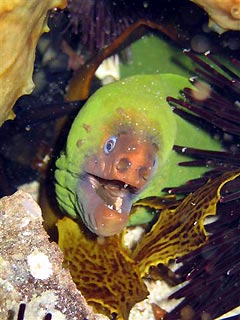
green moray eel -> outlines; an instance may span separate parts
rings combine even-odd
[[[196,178],[196,172],[192,169],[177,166],[177,162],[185,160],[184,156],[178,155],[172,150],[173,144],[179,144],[205,148],[211,141],[211,149],[218,149],[219,145],[210,136],[173,113],[171,108],[166,101],[167,96],[177,96],[181,88],[190,86],[188,80],[178,75],[163,74],[161,75],[143,75],[133,76],[101,88],[90,97],[73,122],[67,141],[66,148],[57,161],[55,174],[57,199],[62,209],[75,219],[81,218],[90,231],[101,236],[110,236],[121,232],[128,222],[131,206],[140,198],[160,195],[163,187],[184,183],[188,178]],[[178,172],[173,168],[178,167]]]

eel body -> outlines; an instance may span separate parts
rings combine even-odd
[[[76,219],[80,218],[91,232],[101,236],[110,236],[121,232],[128,222],[130,210],[134,202],[143,197],[160,195],[162,187],[174,185],[174,181],[178,178],[178,184],[184,183],[190,174],[181,167],[174,173],[172,169],[180,159],[171,149],[176,142],[185,145],[192,142],[194,147],[206,147],[206,141],[212,139],[207,135],[202,136],[202,130],[193,126],[174,114],[166,101],[167,96],[178,96],[179,89],[190,85],[186,79],[176,75],[164,74],[162,75],[138,75],[104,86],[91,96],[79,113],[74,121],[68,137],[65,151],[61,154],[56,163],[56,192],[58,201],[63,210]],[[190,175],[194,175],[194,168]]]

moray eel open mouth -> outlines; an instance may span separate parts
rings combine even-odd
[[[106,236],[110,236],[119,233],[126,226],[133,201],[140,190],[121,181],[117,180],[107,180],[89,173],[86,173],[81,177],[78,192],[78,201],[81,201],[81,205],[83,214],[82,219],[90,230],[97,235]],[[82,194],[88,195],[84,198]]]
[[[124,198],[128,198],[129,194],[133,194],[132,195],[136,194],[139,190],[135,187],[128,185],[128,184],[118,180],[108,180],[92,175],[89,174],[89,180],[92,184],[93,187],[98,195],[99,196],[100,196],[107,206],[107,207],[120,213],[124,212]]]

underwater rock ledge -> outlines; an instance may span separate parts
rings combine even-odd
[[[25,311],[21,318],[25,320],[34,319],[44,319],[48,313],[52,319],[104,320],[109,319],[104,316],[94,314],[91,308],[87,304],[84,298],[77,289],[72,279],[68,270],[62,268],[63,255],[56,243],[50,243],[48,239],[49,238],[42,226],[42,218],[40,208],[30,195],[22,191],[19,191],[11,196],[0,199],[0,299],[1,303],[0,308],[0,319],[19,319],[19,307],[21,303],[25,306]]]

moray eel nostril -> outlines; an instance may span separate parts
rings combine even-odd
[[[120,172],[125,172],[130,168],[132,164],[130,160],[127,158],[123,158],[119,160],[116,165],[116,169]]]

